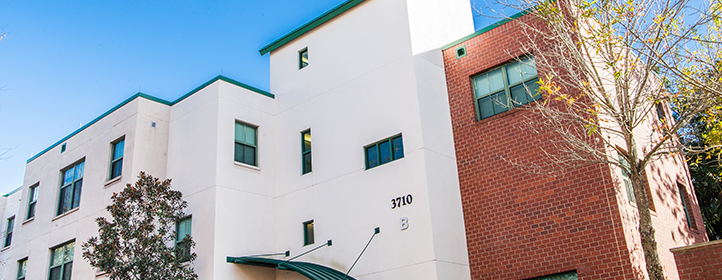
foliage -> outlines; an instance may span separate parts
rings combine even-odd
[[[639,215],[639,231],[649,279],[665,279],[659,257],[649,208],[650,204],[646,189],[645,171],[651,163],[662,158],[678,156],[682,146],[676,133],[694,117],[720,105],[715,103],[721,94],[717,72],[710,71],[709,61],[717,61],[721,59],[719,29],[713,29],[720,13],[720,5],[695,8],[686,0],[649,0],[635,1],[613,0],[572,0],[552,1],[522,0],[505,4],[527,12],[537,20],[517,21],[523,28],[525,37],[521,43],[523,50],[533,54],[535,65],[540,73],[539,90],[545,100],[530,107],[538,113],[528,119],[529,127],[541,132],[554,132],[561,139],[554,143],[554,150],[542,151],[548,156],[549,164],[535,166],[541,171],[578,164],[582,162],[610,164],[629,175]],[[676,123],[667,114],[669,103],[685,104],[677,108]]]
[[[122,192],[112,194],[112,204],[106,207],[112,218],[110,221],[103,217],[96,218],[99,229],[99,237],[92,237],[82,245],[83,256],[93,267],[108,273],[110,280],[151,279],[155,280],[172,279],[196,279],[197,277],[192,268],[184,265],[186,254],[195,244],[190,236],[185,237],[182,244],[187,244],[183,251],[174,249],[176,238],[176,223],[184,217],[183,209],[187,206],[180,192],[171,189],[171,179],[160,182],[159,179],[141,172],[138,179],[133,185],[128,184]],[[191,263],[196,257],[194,252],[190,256]]]

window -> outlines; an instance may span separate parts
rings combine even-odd
[[[26,221],[28,219],[34,218],[35,214],[35,210],[38,194],[38,186],[37,184],[33,186],[32,185],[29,189],[28,201],[28,208],[26,217]]]
[[[190,247],[191,227],[192,223],[191,216],[183,219],[176,224],[176,255],[180,260],[182,262],[189,261],[191,257]]]
[[[12,241],[12,239],[14,224],[15,217],[13,216],[7,219],[7,225],[5,237],[4,247],[8,247],[11,245]]]
[[[74,241],[70,242],[62,245],[55,248],[51,249],[51,254],[50,275],[49,280],[70,280],[71,278],[73,260],[74,252]]]
[[[57,215],[60,215],[79,206],[84,168],[84,162],[80,162],[64,170],[62,173],[61,187],[58,206]]]
[[[688,206],[689,197],[684,186],[683,185],[678,183],[678,188],[684,212],[685,213],[688,226],[689,227],[693,229],[696,229],[696,221],[693,215],[692,216],[689,210],[689,204]]]
[[[366,163],[366,170],[404,157],[403,149],[402,136],[398,135],[383,140],[365,147]]]
[[[456,57],[457,59],[466,56],[467,52],[466,47],[464,44],[463,46],[456,48],[455,53],[456,53]]]
[[[633,188],[630,175],[628,171],[630,167],[629,163],[626,160],[619,152],[618,154],[619,162],[627,168],[622,168],[622,173],[623,177],[622,178],[627,194],[628,200],[631,202],[636,203],[636,197]],[[646,189],[649,207],[650,210],[655,211],[656,210],[652,194],[646,174],[646,172],[643,172],[642,175]]]
[[[25,280],[26,273],[27,269],[27,258],[19,261],[18,262],[18,267],[17,280]]]
[[[112,144],[112,152],[110,168],[110,178],[108,179],[113,179],[117,177],[121,176],[124,151],[124,137],[118,141]]]
[[[314,236],[314,222],[315,221],[311,220],[303,223],[304,239],[304,246],[313,244],[315,243]]]
[[[542,95],[537,93],[538,85],[537,83],[538,79],[534,60],[532,56],[521,58],[520,61],[515,61],[489,71],[479,74],[472,78],[476,103],[476,107],[479,119],[484,119],[503,112],[507,111],[511,108],[520,106],[540,99]]]
[[[550,275],[528,279],[531,280],[577,280],[578,276],[576,271],[569,271],[571,272],[567,272]]]
[[[302,174],[308,173],[312,171],[311,148],[311,134],[310,130],[305,130],[307,131],[301,132],[302,140]]]
[[[251,126],[251,125],[239,122],[235,122],[235,152],[234,159],[235,161],[255,166],[257,166],[257,127]]]
[[[300,51],[299,52],[299,69],[305,68],[309,63],[308,53],[308,49],[306,48],[305,48]]]
[[[63,143],[61,146],[61,153],[65,152],[66,148],[66,143]]]

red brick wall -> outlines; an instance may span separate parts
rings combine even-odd
[[[672,249],[679,274],[680,280],[691,280],[706,279],[710,280],[722,279],[722,241],[712,241],[714,242],[703,243],[685,247]]]
[[[555,176],[532,174],[513,164],[541,163],[542,155],[539,148],[551,149],[552,134],[537,134],[524,127],[524,122],[528,117],[534,118],[533,111],[517,109],[477,122],[470,77],[524,54],[519,48],[520,28],[515,22],[510,22],[459,44],[466,46],[468,55],[457,60],[455,55],[456,45],[444,51],[444,57],[463,207],[472,279],[521,279],[575,270],[581,279],[631,279],[635,277],[626,246],[609,167],[602,165],[577,166]]]

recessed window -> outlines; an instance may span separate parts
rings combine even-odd
[[[30,219],[34,217],[35,215],[35,210],[37,201],[38,193],[38,189],[39,185],[37,184],[33,186],[32,186],[27,190],[29,190],[28,199],[28,208],[27,212],[26,219]]]
[[[466,56],[467,53],[466,46],[464,46],[466,45],[458,47],[455,51],[456,55],[456,58],[460,58]]]
[[[311,220],[303,223],[304,237],[304,246],[313,244],[315,243],[314,234],[314,222],[315,221]]]
[[[235,144],[234,161],[243,163],[254,166],[257,166],[257,127],[241,122],[235,122]]]
[[[14,227],[14,223],[15,217],[13,216],[7,219],[7,224],[5,238],[4,247],[8,247],[11,246],[13,233]]]
[[[404,157],[402,135],[397,135],[372,144],[365,147],[366,165],[366,170]]]
[[[627,195],[629,201],[635,203],[636,203],[636,197],[633,188],[630,175],[627,170],[629,170],[630,166],[626,159],[618,152],[618,156],[619,162],[626,168],[622,168],[622,179]],[[644,171],[642,174],[647,194],[649,209],[653,211],[656,211],[652,194],[646,174]]]
[[[477,75],[472,78],[474,89],[474,94],[476,101],[476,107],[479,119],[484,119],[504,112],[516,107],[532,102],[541,98],[541,94],[537,94],[538,84],[538,78],[533,57],[529,56],[521,59],[521,61],[515,61]]]
[[[678,183],[678,188],[684,212],[686,217],[687,223],[689,228],[696,229],[696,221],[694,217],[690,211],[690,208],[688,204],[689,200],[689,197],[685,187],[681,184]]]
[[[178,222],[176,226],[176,255],[180,260],[182,262],[189,261],[191,257],[191,248],[190,243],[191,233],[192,221],[191,217],[187,217]]]
[[[73,258],[74,254],[74,241],[70,242],[52,249],[51,250],[50,275],[49,280],[71,280]]]
[[[306,48],[305,48],[300,51],[299,52],[299,69],[305,68],[309,63],[308,53],[308,49]]]
[[[576,271],[569,271],[571,272],[567,272],[550,275],[539,277],[528,279],[529,280],[577,280],[578,276]]]
[[[61,153],[65,152],[66,148],[66,143],[63,143],[61,146]]]
[[[117,177],[121,176],[122,170],[123,159],[124,151],[124,138],[112,143],[112,153],[110,167],[110,178],[108,179],[113,179]]]
[[[27,269],[27,258],[19,261],[18,262],[18,267],[17,280],[25,280],[26,273]]]
[[[57,215],[60,215],[70,210],[77,208],[79,205],[82,187],[84,168],[84,162],[80,162],[61,171],[62,175],[61,185]]]
[[[309,129],[301,133],[302,141],[302,174],[308,173],[312,171],[311,146],[311,133]]]

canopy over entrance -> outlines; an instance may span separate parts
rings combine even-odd
[[[279,269],[295,271],[307,277],[312,280],[357,280],[350,276],[347,276],[343,273],[334,269],[324,266],[312,263],[292,261],[287,261],[274,259],[253,257],[227,257],[227,263],[235,263],[266,267],[274,267]]]

